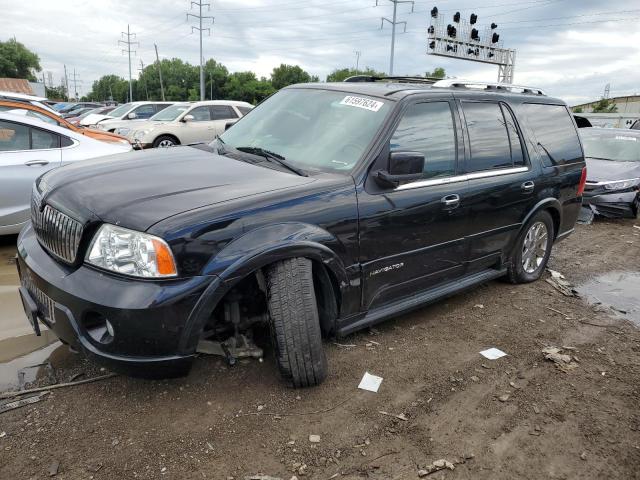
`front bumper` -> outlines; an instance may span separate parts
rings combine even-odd
[[[158,281],[140,280],[114,275],[86,266],[71,268],[53,259],[38,243],[30,222],[23,230],[18,239],[18,256],[17,263],[21,282],[40,307],[39,319],[65,343],[85,352],[88,356],[115,371],[137,376],[168,377],[185,374],[189,370],[195,354],[195,345],[182,339],[190,333],[185,327],[189,318],[202,294],[216,277],[204,276]],[[111,324],[114,334],[107,342],[94,336],[96,321],[105,319]]]
[[[583,198],[583,205],[591,208],[595,214],[610,218],[636,218],[640,205],[640,194],[636,191],[615,192],[607,193],[590,193],[585,191]]]

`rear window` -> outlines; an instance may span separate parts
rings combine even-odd
[[[582,161],[583,154],[576,129],[571,119],[571,115],[565,106],[559,105],[537,104],[524,104],[522,108],[529,127],[533,130],[544,166],[560,165]]]

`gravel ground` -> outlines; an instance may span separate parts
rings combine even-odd
[[[429,479],[544,479],[640,478],[640,331],[630,321],[614,317],[611,311],[562,294],[545,281],[516,286],[496,281],[339,341],[326,343],[331,373],[323,386],[305,390],[289,390],[279,382],[273,362],[246,362],[229,369],[218,358],[200,358],[188,378],[168,381],[146,381],[122,377],[55,391],[36,404],[0,414],[0,479],[48,478],[51,466],[58,464],[57,479],[204,479],[239,479],[259,474],[283,478],[346,478],[414,479],[436,460],[445,459],[455,467],[430,474]],[[640,222],[612,221],[579,226],[576,233],[556,246],[549,267],[562,272],[571,283],[579,284],[609,271],[640,271]],[[61,379],[90,367],[81,358],[64,356],[53,362]],[[377,394],[356,388],[365,370],[385,378]],[[562,347],[570,362],[559,365],[545,359],[542,349],[551,346]],[[477,353],[490,347],[497,347],[509,355],[491,362]],[[317,443],[310,441],[309,435],[320,435]]]

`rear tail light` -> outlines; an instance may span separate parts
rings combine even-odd
[[[583,195],[587,179],[587,169],[585,165],[582,170],[580,181],[577,192],[577,196],[580,197]]]

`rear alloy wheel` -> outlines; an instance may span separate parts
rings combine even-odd
[[[293,387],[299,388],[319,385],[327,376],[327,359],[323,348],[320,324],[312,273],[312,262],[305,258],[292,258],[277,263],[267,268],[267,296],[272,335],[277,364],[284,380]]]
[[[175,146],[178,144],[174,138],[170,136],[161,136],[156,139],[153,143],[153,148],[167,148]]]
[[[512,255],[510,261],[510,265],[508,271],[508,278],[513,283],[525,283],[534,281],[540,278],[542,274],[550,256],[554,238],[554,226],[553,221],[549,213],[545,211],[541,211],[536,214],[527,224],[520,235],[517,241]]]

